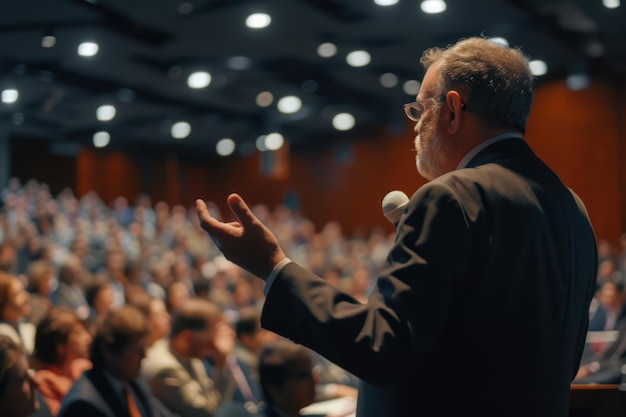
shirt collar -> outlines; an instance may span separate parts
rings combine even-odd
[[[459,163],[456,169],[460,169],[465,168],[472,158],[477,155],[480,151],[493,144],[502,140],[515,138],[519,139],[523,139],[523,134],[516,132],[509,132],[496,136],[481,143],[475,147],[468,153],[465,156]]]

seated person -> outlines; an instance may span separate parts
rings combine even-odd
[[[0,415],[3,417],[27,417],[39,409],[39,403],[36,398],[35,393],[36,383],[34,378],[28,371],[28,359],[22,347],[7,335],[0,335]]]
[[[115,417],[119,416],[142,417],[165,417],[171,415],[147,387],[140,382],[139,377],[141,362],[145,356],[149,332],[148,318],[134,306],[124,306],[109,313],[98,327],[90,351],[90,357],[93,367],[78,379],[63,399],[58,417]]]
[[[313,372],[313,365],[310,351],[304,347],[285,340],[279,340],[265,345],[260,355],[259,368],[259,373],[261,388],[266,402],[265,417],[298,417],[301,409],[313,403],[317,379]]]
[[[27,355],[31,355],[33,350],[35,331],[35,327],[32,323],[25,321],[31,311],[28,292],[25,289],[23,282],[16,276],[8,273],[0,272],[0,334],[4,334],[10,337],[17,343],[22,345]]]
[[[70,389],[72,385],[82,374],[92,366],[89,360],[89,349],[92,338],[85,325],[74,311],[64,307],[54,307],[48,313],[38,324],[35,339],[35,347],[33,357],[33,361],[36,372],[36,378],[41,392],[52,416],[57,415],[63,398]]]
[[[154,394],[173,412],[185,417],[213,417],[220,405],[222,396],[214,381],[208,374],[203,360],[211,355],[214,348],[212,342],[221,313],[218,307],[208,301],[200,299],[190,299],[179,307],[174,313],[170,337],[157,340],[151,348],[142,366],[142,372]]]

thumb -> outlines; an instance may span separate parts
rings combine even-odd
[[[245,202],[238,194],[232,194],[228,197],[227,201],[230,208],[233,213],[237,218],[239,222],[242,226],[250,225],[255,222],[258,222],[258,220],[254,215]]]

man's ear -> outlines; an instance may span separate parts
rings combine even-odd
[[[455,90],[451,90],[446,94],[445,107],[449,115],[449,121],[447,129],[449,134],[456,134],[460,129],[462,125],[463,121],[463,108],[464,106],[461,95]]]

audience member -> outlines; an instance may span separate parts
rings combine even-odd
[[[28,285],[30,308],[30,312],[27,321],[36,325],[45,316],[52,306],[50,298],[55,285],[56,277],[56,272],[52,263],[44,260],[38,260],[32,262],[27,266],[26,275],[28,281]]]
[[[221,395],[215,383],[207,373],[203,360],[213,354],[216,329],[221,314],[218,308],[206,300],[193,299],[180,306],[174,314],[170,338],[158,340],[151,348],[142,366],[142,372],[155,395],[173,412],[186,417],[213,417],[221,402]]]
[[[92,367],[89,357],[89,350],[92,338],[85,325],[72,310],[62,307],[53,307],[37,326],[33,359],[36,371],[36,378],[45,401],[52,415],[57,416],[61,402],[73,384],[84,372]]]
[[[94,333],[95,330],[114,307],[114,296],[112,286],[110,282],[104,278],[101,278],[96,280],[85,288],[85,298],[90,308],[90,312],[87,321],[90,332]]]
[[[313,403],[315,393],[316,377],[312,371],[313,367],[310,352],[304,347],[285,340],[277,340],[265,346],[260,354],[259,368],[260,382],[266,405],[265,412],[265,417],[299,417],[301,409]]]
[[[35,326],[31,323],[24,321],[30,313],[29,294],[25,289],[22,281],[12,274],[0,272],[0,334],[4,334],[10,337],[17,343],[21,344],[28,355],[32,354],[33,350],[35,333]]]
[[[35,379],[28,370],[28,359],[22,347],[9,337],[5,335],[0,335],[0,415],[3,417],[26,417],[38,410],[40,406],[35,394],[37,384]]]
[[[139,293],[129,298],[128,303],[140,309],[148,318],[150,326],[150,334],[147,345],[149,349],[157,341],[169,337],[171,329],[171,317],[166,308],[164,301],[158,298],[152,296],[147,293]]]
[[[149,331],[148,319],[140,310],[132,306],[124,306],[111,312],[100,325],[94,338],[90,352],[93,368],[83,374],[74,384],[61,403],[59,417],[116,417],[120,416],[141,417],[164,417],[172,415],[139,379],[141,362],[145,355]]]
[[[51,295],[51,300],[54,305],[71,309],[83,320],[87,319],[90,313],[89,306],[85,297],[84,290],[80,284],[81,281],[80,276],[83,271],[79,258],[73,254],[69,254],[59,269],[58,286]]]

